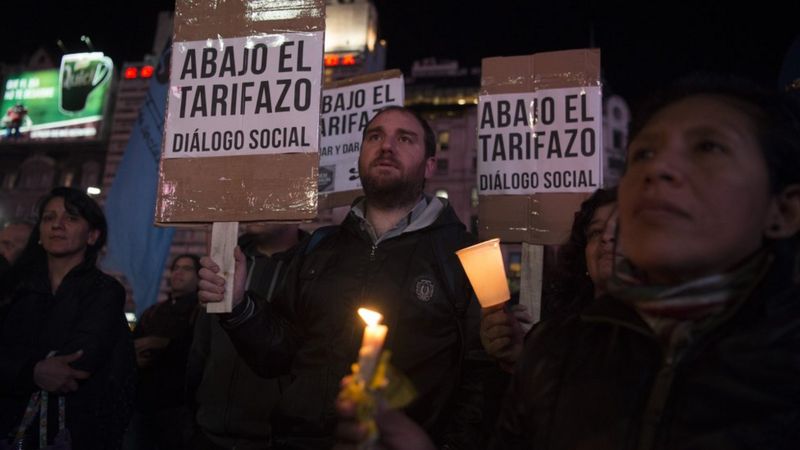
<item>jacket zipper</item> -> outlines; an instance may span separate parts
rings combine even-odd
[[[663,417],[664,409],[669,397],[671,386],[675,377],[677,363],[679,362],[681,356],[678,351],[679,343],[678,333],[674,332],[667,347],[659,369],[655,377],[647,402],[643,415],[643,420],[642,427],[639,434],[638,445],[638,450],[647,450],[655,448],[656,436]]]
[[[681,356],[678,351],[678,345],[677,332],[673,335],[665,351],[660,366],[655,376],[642,417],[642,424],[639,432],[637,450],[649,450],[655,448],[656,436],[669,395],[674,378],[676,366]],[[590,317],[583,318],[590,322],[605,322],[631,330],[652,339],[655,337],[648,330],[623,321],[604,317]]]

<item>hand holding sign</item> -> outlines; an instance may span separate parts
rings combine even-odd
[[[210,256],[204,256],[200,261],[202,267],[199,273],[200,280],[198,285],[199,289],[198,294],[198,299],[203,305],[216,304],[223,302],[226,290],[226,278],[220,275],[221,268]],[[233,256],[235,264],[231,299],[232,307],[236,307],[244,298],[244,294],[247,271],[246,270],[246,258],[238,246],[233,251]]]
[[[175,26],[163,142],[155,220],[160,224],[189,223],[213,223],[211,257],[204,259],[199,296],[209,312],[226,313],[243,299],[245,267],[240,251],[233,258],[239,221],[292,221],[307,220],[316,217],[319,117],[325,18],[323,0],[313,0],[283,5],[266,4],[257,7],[258,13],[247,13],[253,3],[246,0],[210,3],[181,0],[176,2]]]

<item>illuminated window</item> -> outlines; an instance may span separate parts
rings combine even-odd
[[[146,65],[141,68],[140,76],[143,78],[151,78],[154,72],[154,67],[150,65]]]
[[[613,143],[613,147],[617,149],[622,149],[624,146],[624,142],[623,144],[624,139],[623,134],[621,130],[616,129],[612,131]]]
[[[73,183],[74,179],[74,172],[70,170],[70,171],[63,172],[61,179],[60,185],[63,186],[67,187],[71,187]]]
[[[355,65],[356,63],[355,56],[351,54],[348,54],[343,56],[341,61],[342,65],[348,66],[349,65]]]
[[[446,159],[437,159],[436,162],[437,167],[436,168],[436,173],[439,175],[446,175],[448,171],[449,165],[449,161]]]
[[[6,190],[11,190],[12,188],[13,190],[16,185],[17,177],[17,173],[15,172],[9,172],[11,173],[6,173],[3,179],[2,188]]]
[[[55,177],[55,163],[52,158],[40,156],[32,156],[22,163],[20,170],[20,186],[24,189],[47,189],[51,188]]]
[[[337,55],[325,55],[324,58],[324,65],[327,67],[331,67],[338,66],[339,64],[339,56]]]
[[[435,196],[438,197],[445,199],[448,199],[449,197],[448,191],[445,189],[439,189],[435,191]]]
[[[81,170],[81,188],[85,189],[91,186],[95,186],[98,184],[100,171],[100,166],[97,162],[93,161],[87,161],[82,164]]]
[[[508,259],[509,278],[519,278],[521,273],[521,252],[510,252]]]
[[[438,141],[439,147],[442,151],[446,151],[449,147],[449,141],[450,135],[449,131],[442,131],[438,133]]]

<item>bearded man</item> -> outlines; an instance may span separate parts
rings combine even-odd
[[[453,251],[475,243],[446,201],[423,194],[425,182],[435,171],[435,136],[427,122],[412,110],[393,106],[379,112],[365,127],[358,166],[365,196],[355,202],[343,223],[321,239],[312,237],[302,244],[287,273],[286,285],[271,303],[260,305],[244,288],[244,278],[235,276],[233,293],[234,311],[220,319],[240,354],[261,376],[290,375],[291,383],[285,390],[272,420],[276,448],[330,448],[336,419],[334,404],[341,379],[357,359],[363,327],[356,312],[360,306],[381,312],[389,329],[384,347],[392,351],[392,364],[410,379],[419,395],[405,411],[444,448],[473,448],[481,444],[475,433],[480,429],[482,398],[481,377],[486,361],[477,338],[479,306]],[[219,268],[211,259],[202,259],[200,300],[206,302],[221,301],[225,280],[217,275]],[[243,273],[244,258],[236,251],[236,274]]]

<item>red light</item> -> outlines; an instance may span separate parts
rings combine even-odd
[[[151,78],[154,72],[154,67],[150,65],[146,65],[141,68],[140,76],[143,78]]]
[[[346,65],[347,66],[356,64],[355,56],[351,54],[347,54],[342,57],[342,62],[341,60],[342,65]]]
[[[138,71],[136,67],[129,67],[125,69],[124,74],[124,78],[127,79],[133,79],[137,78],[138,74]]]
[[[324,63],[326,67],[331,67],[338,66],[339,64],[339,56],[337,55],[325,55],[324,58]]]

